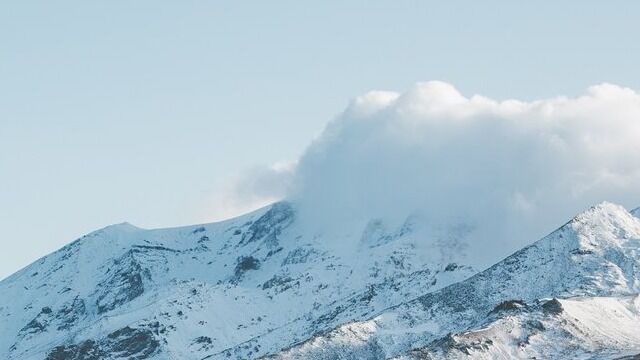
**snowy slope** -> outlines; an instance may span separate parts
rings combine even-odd
[[[44,359],[130,358],[252,358],[274,352],[345,322],[365,319],[375,313],[401,302],[466,278],[476,271],[463,263],[463,252],[451,253],[439,241],[427,246],[430,257],[416,250],[415,217],[393,227],[378,218],[336,234],[311,233],[299,224],[294,206],[284,201],[230,221],[171,229],[144,230],[125,223],[108,227],[85,236],[0,282],[0,359]]]
[[[640,352],[640,220],[615,204],[603,203],[588,210],[543,239],[519,251],[486,270],[466,280],[387,309],[368,320],[345,324],[328,333],[312,338],[274,356],[285,359],[380,358],[427,359],[472,357],[481,359],[512,358],[613,358]]]
[[[376,219],[325,232],[313,231],[299,219],[295,206],[284,201],[240,217],[219,223],[147,231],[128,224],[113,225],[83,237],[0,282],[0,359],[241,359],[267,357],[288,359],[383,358],[501,358],[616,357],[640,353],[640,220],[616,204],[605,203],[595,206],[544,238],[477,274],[475,264],[463,245],[465,226],[458,226],[443,232],[425,231],[425,220],[413,215],[398,223]]]

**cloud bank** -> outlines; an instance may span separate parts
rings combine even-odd
[[[296,166],[296,162],[278,162],[268,167],[256,166],[231,179],[223,185],[222,191],[213,194],[207,203],[215,205],[205,210],[207,217],[216,220],[223,220],[238,216],[273,203],[287,197],[292,186],[292,181]]]
[[[606,200],[632,207],[640,205],[640,95],[633,90],[609,84],[589,87],[584,95],[574,98],[561,97],[529,102],[514,100],[499,101],[478,95],[465,97],[451,85],[443,82],[432,81],[417,84],[405,93],[374,91],[354,99],[345,111],[329,124],[319,138],[314,141],[282,181],[287,183],[285,192],[281,183],[273,186],[273,175],[252,179],[254,189],[258,183],[262,196],[274,188],[280,197],[289,198],[300,204],[301,214],[321,226],[335,226],[378,218],[398,222],[416,212],[435,225],[467,224],[475,229],[469,239],[481,251],[507,253],[535,240],[588,206]]]

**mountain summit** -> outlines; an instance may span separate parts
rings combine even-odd
[[[529,358],[590,357],[613,358],[640,353],[640,219],[616,204],[602,203],[575,217],[556,231],[480,272],[464,247],[465,225],[430,232],[431,238],[419,230],[425,220],[413,215],[396,225],[377,218],[335,234],[311,231],[300,220],[294,203],[282,202],[224,222],[169,229],[145,230],[126,223],[110,226],[82,237],[0,282],[0,358],[13,359],[238,359],[269,357],[285,359],[348,359]]]

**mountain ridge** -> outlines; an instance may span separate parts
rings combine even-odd
[[[563,254],[582,262],[581,257],[595,255],[590,249],[595,245],[580,236],[589,236],[589,227],[594,218],[599,220],[603,217],[614,221],[633,222],[635,249],[628,255],[637,261],[640,250],[640,223],[621,207],[610,203],[602,203],[579,215],[541,240],[520,250],[498,263],[468,279],[388,309],[376,315],[373,319],[360,323],[346,324],[323,337],[328,338],[339,338],[350,333],[357,333],[363,327],[369,330],[350,340],[358,345],[345,349],[321,339],[314,339],[322,345],[315,344],[311,350],[301,350],[301,355],[292,350],[274,358],[305,358],[310,359],[351,358],[386,358],[399,355],[393,349],[394,339],[382,338],[368,339],[373,333],[391,331],[397,334],[399,328],[412,334],[416,328],[415,323],[429,324],[435,322],[444,326],[445,330],[428,329],[422,340],[415,339],[415,335],[405,336],[415,345],[425,341],[422,345],[428,347],[430,342],[453,341],[450,334],[471,329],[487,320],[486,315],[503,311],[515,311],[529,307],[541,313],[552,312],[554,307],[563,307],[556,297],[563,298],[607,296],[632,297],[636,311],[640,311],[639,285],[640,267],[636,266],[632,275],[635,281],[629,288],[621,288],[611,281],[605,285],[590,282],[597,280],[582,276],[577,278],[588,282],[584,284],[570,282],[575,278],[569,277],[569,283],[554,284],[568,275],[564,272],[561,278],[547,280],[551,288],[536,289],[538,293],[522,293],[527,285],[517,282],[513,283],[513,277],[520,270],[530,268],[528,254],[542,247],[551,246],[556,239],[570,246],[555,249],[564,250]],[[418,349],[412,354],[404,354],[410,358],[439,358],[436,352]],[[524,358],[533,354],[512,353],[503,358]],[[525,280],[540,280],[540,278],[527,273]],[[485,358],[502,358],[499,354],[491,353]],[[566,235],[570,230],[577,231],[574,238]],[[640,335],[634,341],[640,350]],[[398,318],[402,319],[402,325],[392,323]],[[566,269],[575,268],[581,270],[579,266],[562,266]],[[566,288],[577,291],[577,293],[566,293]],[[391,318],[390,325],[385,323],[385,317]],[[550,252],[544,251],[539,255],[548,256]],[[542,272],[554,274],[551,268]],[[451,354],[442,358],[456,357]],[[546,297],[553,300],[540,301]],[[470,355],[467,351],[460,355]],[[586,247],[583,252],[579,246]],[[436,313],[428,314],[435,309]],[[482,346],[474,350],[482,350]],[[304,348],[304,343],[298,347]]]
[[[0,356],[9,359],[78,359],[135,357],[140,359],[191,358],[324,358],[303,348],[317,340],[325,346],[321,352],[342,358],[410,356],[455,357],[455,343],[466,337],[454,334],[485,324],[517,324],[520,328],[546,313],[545,306],[552,298],[574,310],[581,299],[616,298],[612,306],[620,306],[640,291],[638,259],[640,239],[640,220],[618,205],[604,202],[582,213],[546,237],[522,249],[481,272],[463,263],[466,255],[453,253],[453,258],[421,257],[415,243],[422,240],[413,226],[421,220],[410,216],[400,227],[389,226],[381,219],[370,220],[356,236],[346,230],[343,241],[358,241],[357,255],[327,246],[322,235],[308,233],[300,226],[294,204],[281,202],[224,222],[148,231],[123,222],[90,233],[0,281],[0,300],[0,330],[13,335],[0,338]],[[374,353],[359,352],[358,347],[334,349],[336,344],[322,340],[324,335],[338,337],[342,328],[377,340],[361,343]],[[526,308],[517,321],[490,313],[503,302],[507,310]],[[518,353],[494,339],[495,346],[472,350],[479,358],[500,347],[516,356],[537,352]],[[434,306],[447,310],[430,317],[415,309],[426,311]],[[437,252],[441,243],[433,240],[427,248]],[[558,323],[548,323],[548,328],[563,329]],[[452,337],[433,329],[449,329]]]

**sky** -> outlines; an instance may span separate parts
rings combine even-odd
[[[639,3],[627,1],[537,2],[487,1],[326,1],[313,3],[294,1],[257,2],[233,1],[141,1],[17,1],[0,3],[0,246],[0,279],[82,235],[107,225],[126,221],[144,228],[167,227],[212,221],[235,215],[256,205],[251,196],[238,200],[232,195],[254,177],[278,183],[271,170],[289,171],[330,121],[340,118],[353,99],[374,89],[409,94],[418,81],[440,80],[452,85],[467,98],[477,93],[497,101],[514,98],[527,101],[585,94],[590,86],[605,82],[640,90]]]

